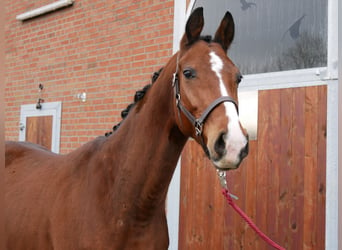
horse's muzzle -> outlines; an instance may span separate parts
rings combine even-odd
[[[212,152],[211,157],[210,157],[214,164],[216,168],[223,170],[235,169],[238,168],[241,162],[248,154],[249,150],[249,146],[248,135],[243,138],[238,138],[238,139],[230,137],[225,133],[221,132],[219,135],[214,144]]]

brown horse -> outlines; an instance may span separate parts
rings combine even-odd
[[[248,152],[248,136],[239,123],[237,104],[237,89],[241,76],[237,68],[227,56],[226,53],[234,37],[234,23],[230,12],[226,13],[213,39],[201,39],[200,34],[204,25],[203,9],[199,8],[192,13],[186,25],[186,31],[180,43],[180,50],[168,62],[157,79],[142,98],[131,109],[127,116],[110,136],[99,137],[66,155],[57,155],[39,146],[27,143],[10,142],[6,144],[6,226],[7,249],[39,249],[43,250],[56,249],[64,250],[87,249],[168,249],[168,234],[165,210],[165,203],[168,187],[179,157],[188,138],[192,137],[200,144],[217,169],[235,169]]]

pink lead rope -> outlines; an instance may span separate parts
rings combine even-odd
[[[228,190],[226,178],[226,173],[223,171],[218,170],[218,175],[220,179],[221,184],[223,188],[222,193],[225,196],[228,203],[245,221],[264,241],[274,248],[280,250],[285,250],[285,248],[280,246],[272,240],[260,230],[250,218],[234,203],[233,198],[237,199],[234,195],[230,194]]]

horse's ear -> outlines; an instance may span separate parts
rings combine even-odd
[[[183,48],[186,46],[191,45],[191,44],[199,39],[200,35],[204,25],[203,9],[204,8],[200,7],[194,10],[190,16],[186,24],[185,33],[181,41],[181,48]]]
[[[216,32],[215,36],[214,41],[220,44],[225,51],[226,53],[234,38],[235,26],[233,18],[230,12],[228,10],[222,20],[220,25]]]

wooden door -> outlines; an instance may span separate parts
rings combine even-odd
[[[21,105],[20,113],[19,140],[22,141],[27,141],[39,144],[49,149],[55,153],[59,153],[60,139],[60,135],[62,107],[62,102],[44,102],[41,109],[37,109],[35,104],[31,104]]]
[[[26,117],[26,136],[25,140],[34,143],[41,145],[49,149],[50,151],[52,148],[52,132],[53,120],[53,116],[49,115],[47,116],[34,116]]]
[[[326,86],[308,87],[259,91],[258,124],[258,133],[257,140],[250,141],[250,152],[238,170],[228,172],[228,184],[231,192],[239,197],[237,205],[249,215],[261,230],[286,249],[312,249],[317,250],[324,249],[325,241],[326,134],[327,93]],[[206,158],[201,148],[193,141],[189,141],[182,156],[179,237],[179,250],[233,249],[256,250],[272,249],[257,236],[226,202],[221,193],[221,188],[214,167]]]

